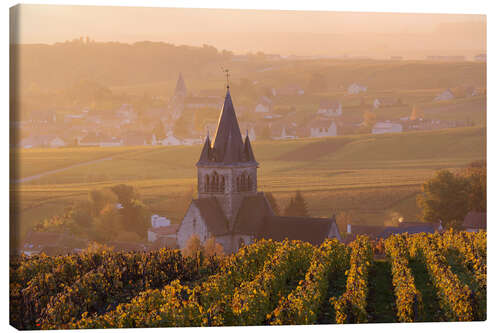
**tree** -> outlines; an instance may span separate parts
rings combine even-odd
[[[211,237],[205,241],[204,245],[204,249],[203,251],[205,256],[210,257],[223,255],[224,254],[224,250],[222,245],[216,242],[216,239],[213,237]]]
[[[162,122],[160,121],[158,121],[153,130],[153,134],[155,135],[156,139],[156,140],[160,141],[166,138],[165,128]]]
[[[363,116],[364,122],[363,120],[363,125],[367,130],[371,131],[376,122],[376,114],[372,111],[366,111]]]
[[[117,235],[121,229],[121,225],[120,216],[115,205],[107,204],[102,210],[99,216],[96,218],[94,223],[95,227],[92,233],[95,240],[100,241],[109,241],[115,239]]]
[[[470,211],[486,212],[487,206],[486,208],[487,191],[486,193],[487,181],[487,168],[486,161],[482,160],[480,161],[476,161],[471,163],[468,167],[463,170],[459,171],[459,174],[466,178],[469,186],[468,195],[469,204],[468,205]]]
[[[125,207],[127,205],[131,204],[134,199],[139,199],[139,196],[134,187],[129,185],[124,184],[121,184],[111,187],[111,191],[116,195],[119,203]]]
[[[185,248],[182,249],[182,252],[183,256],[187,257],[196,256],[203,252],[203,247],[198,235],[197,234],[193,234],[188,240],[186,244]]]
[[[294,197],[291,198],[289,204],[286,208],[284,214],[286,216],[309,216],[309,215],[306,202],[302,195],[300,191],[297,191]]]
[[[275,214],[278,215],[280,215],[280,209],[275,198],[271,192],[265,192],[265,196]]]
[[[412,114],[411,112],[410,120],[417,120],[421,118],[423,118],[423,113],[421,109],[417,105],[413,105]]]
[[[462,222],[469,209],[469,183],[465,177],[458,176],[447,170],[441,170],[436,173],[435,176],[422,185],[422,193],[417,198],[417,203],[421,210],[422,220],[429,222],[435,222],[442,221],[443,227],[448,228],[452,227],[458,220]]]

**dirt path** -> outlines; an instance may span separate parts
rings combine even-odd
[[[16,184],[28,182],[34,180],[53,174],[61,172],[77,167],[94,164],[97,163],[104,161],[112,160],[112,157],[107,157],[94,160],[79,163],[75,164],[65,167],[48,171],[27,177],[13,180],[11,180],[11,183]]]

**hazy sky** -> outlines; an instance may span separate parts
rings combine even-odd
[[[67,6],[56,5],[22,5],[19,11],[17,29],[17,43],[49,43],[60,42],[82,36],[88,36],[97,41],[113,41],[132,42],[144,40],[172,42],[176,44],[199,45],[205,43],[239,52],[252,51],[253,45],[247,47],[240,41],[234,45],[216,45],[228,42],[228,37],[223,40],[219,36],[235,33],[303,33],[326,34],[374,33],[387,34],[425,34],[434,33],[447,24],[453,30],[452,22],[468,23],[473,30],[484,26],[484,44],[486,17],[482,15],[462,14],[421,14],[324,12],[312,11],[274,11],[206,9],[154,8],[128,7]]]

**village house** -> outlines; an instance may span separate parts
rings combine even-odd
[[[111,137],[105,134],[98,132],[90,132],[86,136],[79,140],[78,145],[83,146],[94,146],[103,147],[122,146],[122,140],[116,137]]]
[[[19,147],[27,149],[32,148],[44,147],[55,148],[63,147],[67,145],[65,141],[60,136],[48,134],[36,134],[23,139],[19,143]]]
[[[376,98],[373,103],[373,108],[376,109],[383,107],[390,107],[395,106],[399,104],[401,104],[401,102],[398,98],[394,97],[379,97],[381,98]]]
[[[439,94],[434,98],[434,101],[438,101],[451,100],[455,98],[455,96],[451,90],[452,89],[446,89],[446,90]]]
[[[255,112],[258,113],[268,113],[271,111],[271,107],[272,103],[271,99],[265,96],[262,96],[259,100],[259,101],[255,108]]]
[[[306,128],[309,133],[305,136],[314,137],[330,137],[337,136],[337,127],[336,122],[330,119],[320,118],[316,118],[307,124]]]
[[[170,221],[167,218],[159,216],[155,214],[151,216],[151,228],[148,229],[148,241],[155,244],[155,246],[159,246],[164,245],[161,247],[176,248],[177,246],[177,231],[180,225],[172,225]]]
[[[321,101],[318,109],[317,114],[320,114],[326,116],[341,116],[342,114],[342,106],[340,102],[338,101]]]
[[[20,252],[28,256],[35,255],[43,253],[47,255],[61,255],[81,252],[84,249],[88,246],[88,242],[65,233],[47,232],[29,231],[26,237]]]
[[[487,219],[487,215],[486,212],[479,212],[471,211],[465,216],[462,227],[468,232],[477,232],[481,230],[486,230]]]
[[[362,92],[366,92],[368,87],[360,85],[356,83],[353,83],[348,87],[347,92],[349,95],[358,94]]]
[[[197,235],[203,243],[211,237],[215,237],[216,241],[222,245],[226,253],[232,253],[236,251],[243,245],[249,244],[260,238],[268,238],[279,240],[286,238],[308,241],[317,244],[328,238],[341,238],[334,218],[285,217],[276,216],[263,193],[258,191],[257,169],[259,165],[255,158],[248,135],[243,141],[228,86],[215,137],[212,142],[208,135],[203,146],[199,160],[196,165],[198,174],[198,198],[193,199],[181,223],[177,233],[177,240],[180,248],[184,248],[191,236]]]
[[[384,122],[376,122],[372,129],[372,134],[396,133],[398,133],[403,132],[403,128],[402,124],[388,121]]]

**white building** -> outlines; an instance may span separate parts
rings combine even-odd
[[[337,136],[337,128],[336,124],[333,120],[323,119],[316,119],[311,122],[308,125],[310,133],[310,137],[330,137]]]
[[[448,89],[443,92],[437,95],[434,99],[434,101],[435,101],[451,100],[455,98],[454,94],[452,93],[450,89]]]
[[[321,114],[327,116],[341,116],[342,114],[342,106],[340,102],[338,101],[322,101],[318,109],[317,114]]]
[[[366,92],[368,87],[360,85],[356,83],[352,83],[348,88],[348,94],[352,95],[353,94],[358,94],[362,92]]]
[[[161,144],[162,145],[168,146],[170,145],[174,146],[183,144],[182,143],[181,140],[174,136],[172,131],[171,130],[167,132],[166,136],[163,140],[159,141]]]
[[[372,130],[372,134],[394,133],[398,133],[403,131],[403,127],[402,125],[398,123],[386,122],[378,122],[373,126]]]
[[[269,113],[271,110],[272,100],[265,96],[262,96],[259,101],[255,108],[255,112],[258,113]]]

